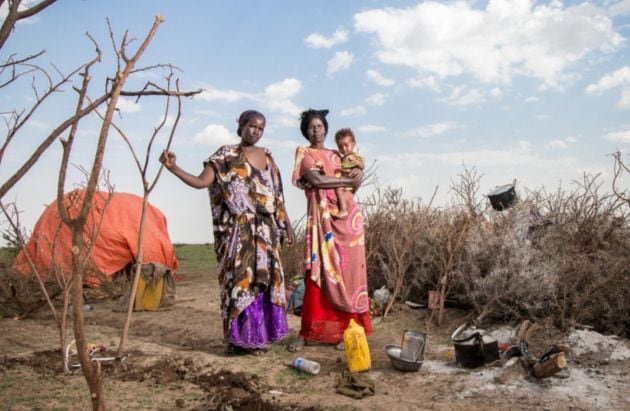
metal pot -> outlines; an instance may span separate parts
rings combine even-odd
[[[460,327],[453,333],[452,338],[454,342],[454,349],[456,362],[464,368],[474,368],[491,363],[499,359],[499,355],[498,342],[491,337],[482,335],[482,332],[477,330],[467,330],[465,325]]]
[[[492,208],[498,211],[501,211],[508,208],[514,204],[516,200],[515,184],[509,184],[498,187],[490,193],[487,196],[490,201]]]
[[[421,332],[416,332],[405,330],[403,332],[401,343],[401,348],[400,359],[408,361],[415,362],[424,360],[424,354],[426,339],[426,334]]]
[[[400,371],[407,372],[415,372],[419,370],[423,362],[422,360],[416,361],[408,361],[400,358],[401,352],[401,346],[397,344],[389,344],[384,346],[385,351],[390,359],[392,366],[396,369]]]

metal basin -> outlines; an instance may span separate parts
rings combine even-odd
[[[384,346],[384,349],[390,359],[392,366],[396,369],[400,371],[407,372],[415,372],[419,370],[423,361],[423,357],[414,362],[405,360],[400,358],[401,352],[401,346],[397,344],[389,344]]]

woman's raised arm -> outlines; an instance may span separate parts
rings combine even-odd
[[[200,189],[209,187],[215,180],[215,175],[214,170],[211,165],[206,165],[202,171],[198,176],[191,174],[179,167],[176,163],[176,156],[174,152],[164,150],[161,155],[159,160],[166,168],[186,184],[194,188]]]

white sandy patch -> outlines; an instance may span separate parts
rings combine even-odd
[[[578,357],[587,354],[598,354],[606,355],[609,360],[623,360],[630,359],[630,349],[627,342],[623,341],[616,336],[606,336],[596,332],[588,330],[575,330],[567,337],[567,341],[572,349],[574,355]]]

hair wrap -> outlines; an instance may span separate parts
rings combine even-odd
[[[303,136],[308,139],[307,129],[310,123],[313,118],[319,118],[322,122],[324,126],[326,135],[328,131],[328,123],[326,119],[327,114],[329,113],[329,109],[317,110],[313,109],[309,109],[304,111],[300,115],[300,129]]]

